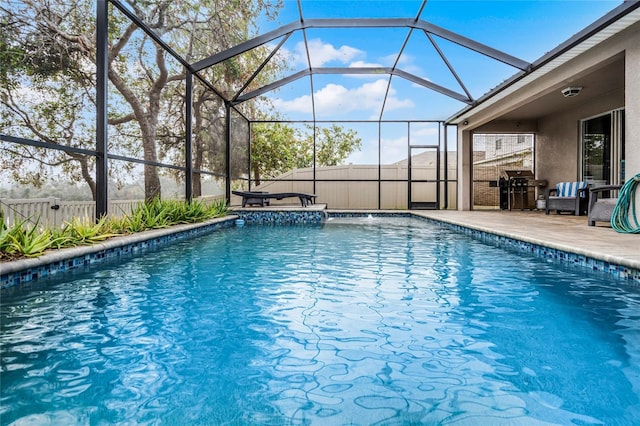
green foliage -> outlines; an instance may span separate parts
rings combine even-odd
[[[4,223],[5,222],[0,222],[0,261],[4,256],[4,254],[9,252],[9,241],[10,243],[9,235],[9,231]]]
[[[190,203],[175,200],[163,201],[157,198],[152,201],[140,204],[132,213],[121,218],[104,217],[96,223],[76,218],[66,223],[60,228],[42,228],[37,225],[27,226],[28,218],[9,228],[0,221],[0,260],[8,260],[21,257],[35,257],[41,255],[48,249],[55,249],[93,244],[118,235],[139,232],[151,229],[165,228],[173,225],[180,224],[194,223],[224,216],[228,213],[228,207],[225,201],[219,201],[208,204],[195,200]]]
[[[39,255],[51,246],[51,232],[48,228],[40,229],[37,225],[30,227],[26,226],[27,219],[17,223],[11,229],[6,229],[3,224],[3,229],[0,233],[0,247],[2,250],[0,258],[5,257],[5,252],[8,256],[19,256],[34,257]]]
[[[253,174],[259,186],[261,178],[273,178],[280,174],[295,168],[308,167],[313,162],[313,153],[308,145],[308,139],[303,138],[298,130],[284,123],[259,123],[252,126],[251,154]]]
[[[191,203],[174,200],[161,200],[157,197],[152,200],[141,204],[122,220],[122,229],[127,232],[137,232],[148,229],[154,229],[165,228],[173,225],[180,224],[192,223],[223,216],[228,213],[228,208],[225,202],[216,202],[208,205],[194,199]]]
[[[138,232],[147,229],[152,229],[165,228],[171,225],[169,220],[170,208],[168,202],[162,202],[159,198],[155,198],[150,201],[140,204],[134,209],[130,215],[125,216],[125,226],[124,228],[132,232]]]
[[[95,52],[96,17],[94,1],[65,1],[31,0],[0,2],[0,128],[7,134],[73,147],[89,148],[94,145],[95,127]],[[184,164],[184,67],[113,6],[109,5],[108,53],[109,57],[109,149],[122,155],[154,161]],[[128,8],[190,63],[228,49],[254,37],[263,19],[275,19],[283,0],[217,0],[147,1],[126,1]],[[62,169],[55,172],[74,182],[85,182],[96,199],[92,158],[62,151],[18,147],[0,150],[1,173],[7,174],[16,182],[38,185],[47,181],[53,165]],[[193,97],[193,156],[195,169],[218,171],[230,160],[234,171],[237,161],[227,158],[222,144],[226,130],[223,102],[217,94],[195,80]],[[217,87],[219,93],[233,93],[244,85],[266,58],[272,47],[263,45],[202,71],[201,76]],[[285,67],[284,58],[271,57],[247,90],[252,90],[276,79]],[[145,166],[143,187],[148,200],[161,192],[160,174],[156,166]],[[125,163],[125,167],[109,167],[110,178],[121,182],[132,176],[133,165]],[[194,174],[194,194],[201,195],[200,174]]]
[[[279,122],[275,123],[258,123],[252,126],[251,152],[253,177],[258,186],[262,178],[274,178],[283,173],[298,168],[312,167],[314,158],[314,128],[308,125],[304,133],[284,123]],[[362,142],[356,131],[333,124],[330,128],[315,127],[316,163],[318,167],[341,165],[351,153],[361,148]]]
[[[119,234],[113,231],[114,227],[112,224],[115,221],[105,216],[96,223],[93,223],[87,219],[83,220],[75,218],[70,221],[65,223],[60,234],[56,235],[59,239],[57,246],[65,246],[65,244],[79,245],[86,244],[90,244],[104,240]]]
[[[362,144],[361,139],[357,136],[357,132],[352,129],[346,129],[342,126],[334,125],[328,128],[316,127],[316,139],[317,151],[316,155],[317,163],[319,167],[333,166],[342,164],[351,153],[360,149]]]

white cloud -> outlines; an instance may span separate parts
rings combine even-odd
[[[335,48],[332,44],[323,42],[319,39],[313,39],[308,41],[309,54],[312,67],[320,67],[329,62],[338,62],[343,64],[347,64],[354,59],[365,55],[364,51],[345,45]],[[307,59],[304,42],[298,42],[295,47],[295,51],[293,57],[298,63],[307,65]]]
[[[423,71],[419,66],[415,65],[415,56],[403,53],[400,58],[395,68],[402,70],[429,80]],[[381,58],[382,62],[386,64],[386,66],[393,66],[397,58],[397,54],[392,54]]]
[[[387,99],[385,106],[385,111],[389,111],[404,108],[413,107],[414,103],[408,99],[402,100],[392,95],[393,91],[395,94],[395,90],[390,90]]]
[[[364,61],[359,60],[352,62],[347,66],[350,68],[381,68],[385,66],[378,63],[371,63]],[[345,74],[345,77],[357,78],[362,79],[379,79],[381,74]]]
[[[383,66],[393,66],[397,57],[397,54],[391,54],[380,58],[381,62],[385,65]]]
[[[403,52],[401,56],[400,55],[400,60],[398,61],[398,65],[409,65],[413,64],[415,60],[414,56]]]
[[[339,84],[329,84],[318,90],[314,96],[317,117],[340,116],[345,116],[352,112],[361,111],[369,112],[376,118],[380,111],[387,88],[387,79],[379,79],[373,82],[367,82],[358,87],[349,89]],[[282,112],[294,112],[311,113],[311,99],[309,94],[290,100],[284,100],[276,97],[273,101],[275,108]],[[414,107],[414,103],[409,99],[399,99],[395,90],[391,88],[388,94],[385,110]]]
[[[433,123],[413,123],[411,127],[411,134],[418,136],[431,136],[439,134],[439,128],[437,124]]]
[[[415,59],[414,56],[403,52],[398,62],[398,66],[403,65],[409,65],[413,63]],[[396,61],[397,57],[397,52],[396,53],[381,57],[381,61],[388,66],[392,66]]]
[[[407,158],[407,140],[406,136],[402,136],[392,139],[382,138],[381,141],[382,150],[384,153],[384,158],[382,158],[383,164],[392,164]]]
[[[276,98],[272,99],[273,104],[276,111],[281,112],[298,112],[311,114],[312,110],[311,97],[310,95],[305,95],[296,98],[292,100],[285,100],[280,98]]]
[[[382,67],[384,66],[378,63],[370,63],[363,61],[354,61],[349,64],[350,69],[351,68],[358,67],[369,67],[373,68],[378,67]]]

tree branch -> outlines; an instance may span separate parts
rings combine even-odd
[[[119,55],[121,51],[126,45],[137,28],[137,26],[132,22],[125,30],[123,34],[117,42],[109,48],[108,61],[109,64]]]
[[[116,118],[112,118],[108,120],[108,124],[111,125],[117,125],[127,123],[135,120],[136,119],[135,114],[131,113],[124,116]]]
[[[110,80],[131,106],[134,112],[135,118],[141,123],[143,123],[145,119],[145,113],[143,105],[133,92],[129,86],[117,72],[113,69],[113,64],[109,64],[109,69],[108,74]]]
[[[33,153],[27,150],[27,156],[24,152],[18,151],[14,149],[6,148],[5,151],[14,155],[17,156],[35,161],[43,165],[55,167],[68,163],[76,160],[73,158],[66,158],[60,159],[56,161],[48,161],[42,158],[37,156]],[[70,153],[66,153],[67,155],[72,156]]]

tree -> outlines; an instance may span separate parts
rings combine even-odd
[[[357,132],[352,129],[345,129],[341,126],[335,124],[328,128],[316,127],[316,139],[317,151],[316,155],[317,159],[316,161],[319,167],[332,166],[342,164],[351,153],[361,148],[361,139],[357,136]]]
[[[34,29],[33,17],[26,4],[15,5],[10,11],[0,6],[3,13],[0,28],[0,104],[3,108],[0,117],[2,131],[10,134],[78,148],[92,148],[94,124],[86,118],[86,111],[91,109],[91,102],[83,86],[90,84],[91,76],[84,71],[82,58],[75,49],[65,49],[62,45],[53,43],[43,34]],[[2,151],[1,158],[6,167],[4,171],[10,174],[15,182],[32,184],[38,187],[45,181],[51,166],[60,166],[71,182],[86,181],[95,200],[95,184],[91,171],[94,162],[91,156],[19,145],[7,144]],[[79,8],[73,12],[81,15],[87,10]]]
[[[108,75],[111,86],[110,97],[110,146],[117,154],[143,158],[149,161],[184,160],[180,143],[184,140],[184,68],[137,26],[111,7],[109,32]],[[32,75],[38,75],[44,88],[54,76],[64,75],[72,78],[67,90],[94,96],[95,72],[95,15],[91,0],[52,2],[45,0],[25,0],[9,7],[0,6],[3,18],[1,52],[2,99],[16,98],[15,93],[27,87],[34,87]],[[281,5],[277,2],[262,0],[243,2],[236,0],[143,1],[129,0],[126,5],[151,28],[189,62],[197,60],[245,41],[255,30],[258,18],[262,16],[273,17]],[[196,92],[195,103],[202,107],[195,110],[196,134],[202,134],[214,127],[217,134],[221,131],[220,118],[225,115],[219,99],[207,89]],[[223,83],[232,90],[238,90],[255,68],[255,64],[233,59],[202,74],[214,84]],[[157,166],[144,165],[145,198],[159,196],[161,188]],[[207,159],[219,158],[218,154],[207,156],[207,140],[203,138],[194,148],[194,161],[202,168]],[[37,116],[34,111],[24,111],[23,120],[18,120],[25,137],[41,139],[46,132],[39,134],[24,124]],[[16,111],[12,109],[1,117],[3,133],[15,121]],[[49,131],[47,142],[63,144],[71,143]],[[75,135],[76,139],[94,138],[90,128],[86,128],[83,135]],[[40,151],[31,151],[32,158],[47,164]],[[58,97],[56,105],[61,106],[69,99]],[[212,124],[206,121],[209,116],[217,117]],[[24,153],[12,152],[14,158]],[[86,111],[86,106],[78,108],[79,112]],[[14,37],[9,28],[16,28]],[[25,69],[35,71],[25,74]],[[10,130],[16,134],[15,126]]]
[[[254,180],[256,185],[260,185],[262,178],[274,178],[280,174],[295,168],[309,167],[313,160],[313,153],[308,154],[313,147],[308,145],[309,139],[301,137],[300,132],[292,127],[283,123],[259,123],[253,125],[251,136],[251,166]]]
[[[94,139],[90,137],[93,125],[83,114],[84,107],[91,103],[75,89],[73,84],[62,74],[49,77],[43,84],[37,80],[32,82],[31,90],[14,93],[4,93],[0,99],[0,103],[13,118],[10,128],[17,129],[17,135],[29,136],[34,135],[41,141],[79,148],[91,147]],[[51,166],[59,166],[66,174],[70,181],[75,183],[84,180],[88,185],[92,198],[96,200],[96,184],[91,172],[95,163],[92,156],[76,153],[68,153],[23,145],[9,144],[3,151],[2,156],[15,182],[31,184],[38,188],[46,179]]]
[[[255,123],[252,128],[251,151],[251,164],[254,182],[258,186],[264,178],[271,179],[292,169],[312,167],[314,162],[314,127],[307,126],[305,133],[284,123],[277,122],[273,123]],[[320,127],[315,127],[316,163],[317,167],[335,166],[343,163],[351,153],[361,148],[362,141],[357,135],[356,131],[333,124],[330,128]]]
[[[185,1],[179,2],[165,0],[154,5],[151,11],[133,7],[138,16],[148,16],[147,23],[174,46],[184,46],[178,52],[189,62],[223,51],[248,39],[256,32],[258,18],[263,14],[269,19],[274,18],[281,5],[279,1],[258,0],[247,2],[232,0]],[[222,99],[202,84],[195,84],[193,95],[193,114],[194,118],[192,159],[194,169],[210,170],[219,175],[224,171],[225,158],[226,110]],[[241,58],[235,57],[202,71],[200,75],[224,94],[236,93],[250,77],[269,51],[267,47],[261,46],[243,54]],[[161,151],[165,158],[172,158],[175,162],[184,163],[184,156],[184,100],[175,108],[164,110],[163,123],[173,121],[174,127],[155,122],[158,139],[162,141]],[[273,60],[262,71],[254,83],[264,82],[280,71],[283,61]],[[177,84],[167,85],[163,95],[166,102],[184,99],[184,87]],[[193,173],[193,196],[201,195],[201,174]],[[143,138],[146,159],[152,156],[153,141]],[[167,77],[167,81],[184,81],[185,76],[184,69],[175,75]],[[167,53],[156,48],[156,60]]]

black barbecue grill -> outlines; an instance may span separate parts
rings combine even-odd
[[[535,209],[535,187],[544,187],[548,184],[546,180],[536,180],[532,171],[526,170],[506,170],[502,172],[499,182],[500,192],[500,208],[504,210],[521,209]]]

